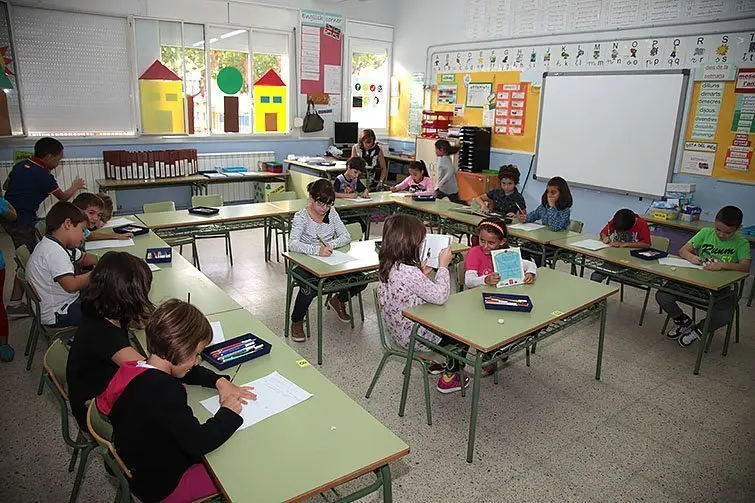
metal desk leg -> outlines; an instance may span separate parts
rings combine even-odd
[[[411,364],[414,357],[416,338],[417,333],[420,326],[418,323],[414,323],[410,337],[410,339],[404,372],[404,380],[400,402],[399,413],[400,418],[404,416],[406,401],[407,398],[411,372]]]
[[[383,490],[383,503],[392,503],[392,481],[391,476],[390,469],[388,465],[384,465],[378,470],[382,478]]]
[[[264,219],[263,233],[264,239],[264,253],[265,261],[269,263],[270,257],[270,238],[269,234],[270,230],[270,220],[267,216]]]
[[[694,375],[698,375],[701,364],[704,351],[709,337],[710,339],[713,335],[710,329],[710,323],[711,315],[713,311],[714,297],[713,293],[709,291],[709,300],[703,330],[703,336],[699,343],[698,351],[695,366],[693,371]]]
[[[322,345],[323,341],[322,334],[323,305],[322,290],[324,279],[321,278],[318,282],[317,293],[317,334],[318,356],[318,365],[322,365],[322,359],[323,350]]]
[[[750,291],[747,303],[747,306],[750,307],[752,306],[753,299],[755,296],[755,278],[754,276]]]
[[[602,366],[602,361],[604,342],[605,329],[607,310],[607,301],[602,299],[601,303],[600,326],[599,334],[598,349],[596,364],[596,374],[595,379],[600,381]]]
[[[478,407],[482,366],[482,352],[477,352],[475,361],[472,396],[471,413],[469,429],[469,434],[466,460],[470,464],[473,460],[473,455],[476,430],[476,425],[478,413]],[[462,379],[462,386],[463,384],[463,377]]]
[[[288,337],[289,333],[290,319],[290,314],[292,298],[293,285],[292,270],[292,266],[290,261],[286,258],[286,276],[287,280],[286,295],[286,301],[285,320],[284,337]]]

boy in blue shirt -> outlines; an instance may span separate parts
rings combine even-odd
[[[8,320],[5,308],[4,303],[0,301],[0,361],[9,362],[13,360],[14,356],[14,350],[8,342],[9,329],[8,324]],[[12,221],[16,220],[17,216],[16,212],[13,206],[9,204],[7,200],[0,198],[0,215],[4,221]],[[4,287],[5,275],[5,263],[2,251],[0,249],[0,293]]]
[[[34,155],[31,159],[22,160],[13,167],[3,186],[6,200],[16,209],[18,219],[13,222],[3,222],[3,226],[12,239],[15,249],[25,244],[31,253],[35,247],[39,238],[35,227],[39,206],[50,194],[62,201],[67,201],[79,190],[85,187],[85,181],[77,177],[67,190],[61,190],[52,172],[59,164],[64,154],[62,143],[53,138],[46,137],[36,141]],[[16,278],[7,311],[8,316],[12,318],[29,316],[28,306],[21,303],[22,291],[20,281]]]

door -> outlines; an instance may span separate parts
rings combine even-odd
[[[278,131],[278,113],[265,113],[265,132],[274,132]]]

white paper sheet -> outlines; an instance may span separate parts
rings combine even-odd
[[[107,248],[121,248],[125,247],[134,246],[134,242],[133,239],[119,240],[115,239],[106,240],[92,241],[86,242],[86,250],[89,251]]]
[[[606,248],[610,247],[609,245],[602,242],[602,241],[591,239],[584,239],[586,240],[579,241],[571,244],[574,246],[585,249],[595,251]]]
[[[426,260],[428,266],[438,269],[438,259],[439,253],[444,249],[450,246],[452,237],[448,235],[432,234],[428,234],[425,238],[420,255],[421,260]]]
[[[346,200],[359,203],[368,202],[372,200],[372,198],[369,198],[358,197],[354,198],[345,198]]]
[[[702,270],[704,266],[696,265],[691,263],[685,259],[673,257],[666,257],[658,259],[659,264],[671,266],[676,267],[690,268]]]
[[[284,411],[308,399],[313,395],[285,378],[276,371],[266,376],[243,385],[253,387],[257,397],[256,401],[250,401],[242,408],[241,415],[244,421],[239,430],[247,428],[267,418]],[[217,395],[200,402],[211,414],[216,414],[220,407],[219,396]]]
[[[540,229],[545,227],[544,225],[533,223],[519,223],[508,226],[509,229],[516,229],[528,232]]]
[[[213,333],[212,342],[209,344],[212,345],[226,341],[225,338],[221,323],[220,321],[215,321],[210,323]]]
[[[105,224],[102,228],[112,228],[124,225],[134,224],[134,221],[130,219],[122,217],[118,217],[112,219]]]
[[[337,265],[345,263],[356,260],[354,257],[342,252],[337,250],[333,250],[331,255],[326,257],[322,256],[315,256],[315,258],[330,265]]]
[[[324,93],[331,94],[340,94],[342,85],[341,78],[341,66],[329,65],[323,65],[324,81]]]
[[[154,272],[160,270],[160,267],[155,264],[151,263],[149,263],[147,264],[150,270]]]

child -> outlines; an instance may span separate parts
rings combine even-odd
[[[15,354],[13,347],[9,344],[8,339],[9,332],[8,319],[4,303],[0,301],[0,361],[9,362],[13,360]],[[17,214],[14,207],[6,200],[0,197],[0,216],[3,220],[3,222],[16,220]],[[0,297],[4,288],[5,274],[5,262],[2,250],[0,250]]]
[[[541,204],[532,212],[526,214],[523,212],[517,214],[518,222],[530,222],[541,221],[543,225],[554,231],[567,230],[570,220],[570,209],[573,203],[572,195],[566,181],[560,177],[554,177],[549,180],[541,199]]]
[[[447,301],[451,292],[450,274],[448,269],[452,256],[450,248],[446,248],[439,254],[438,261],[439,266],[433,280],[428,277],[432,270],[420,259],[420,252],[426,233],[425,227],[421,221],[415,217],[397,212],[385,221],[383,232],[382,243],[379,254],[379,301],[382,306],[383,320],[387,329],[393,336],[397,344],[406,348],[409,344],[413,323],[401,314],[404,309],[425,303],[441,305]],[[445,365],[445,371],[438,381],[437,390],[442,393],[452,393],[460,390],[468,385],[469,378],[461,375],[462,366],[456,359],[448,358]],[[457,344],[455,340],[420,326],[418,334],[424,338],[441,345]],[[430,373],[439,373],[442,367],[433,366]],[[416,349],[421,352],[429,349],[423,345],[417,345]]]
[[[375,132],[371,129],[364,129],[360,135],[358,140],[358,144],[352,147],[351,157],[360,157],[365,161],[367,168],[367,173],[368,187],[372,189],[377,189],[384,184],[387,177],[387,164],[384,155],[377,142]],[[379,177],[379,182],[375,184],[374,179],[377,173]]]
[[[438,157],[437,161],[438,169],[438,188],[435,196],[439,199],[446,197],[454,203],[465,204],[459,197],[459,186],[456,182],[456,168],[450,157],[460,150],[458,146],[453,146],[446,140],[439,140],[435,142],[435,153]]]
[[[33,251],[38,241],[36,228],[37,214],[40,205],[50,194],[61,201],[67,201],[80,189],[85,188],[85,182],[80,178],[76,178],[67,190],[61,190],[52,172],[59,164],[63,156],[63,145],[54,138],[45,137],[38,140],[35,144],[33,157],[21,161],[14,166],[4,184],[5,197],[16,209],[18,216],[17,220],[3,222],[3,226],[11,237],[15,249],[23,245],[27,246],[29,253]],[[29,316],[29,308],[21,302],[23,292],[20,282],[16,277],[8,308],[8,316],[13,318]]]
[[[741,227],[744,213],[736,206],[725,206],[716,214],[715,227],[702,229],[680,249],[679,255],[693,264],[704,265],[704,269],[708,271],[730,270],[744,272],[749,272],[751,262],[749,242],[737,232]],[[696,325],[679,307],[674,296],[665,292],[657,291],[656,299],[661,307],[674,321],[675,325],[666,336],[671,339],[677,339],[682,347],[687,347],[702,336],[705,320],[699,321]],[[736,309],[736,292],[729,290],[729,294],[715,301],[711,317],[709,329],[712,332],[729,323]]]
[[[59,327],[76,326],[81,322],[81,303],[80,292],[89,282],[91,272],[75,275],[75,265],[86,267],[95,265],[97,261],[95,256],[76,249],[82,241],[88,218],[71,202],[58,202],[51,208],[46,217],[46,235],[35,248],[29,259],[26,270],[27,279],[35,289],[40,298],[41,324]]]
[[[479,244],[470,249],[465,259],[465,276],[464,280],[466,288],[472,288],[483,285],[494,286],[500,281],[500,276],[494,272],[491,251],[506,248],[508,234],[505,222],[498,218],[487,218],[478,225]],[[533,283],[537,274],[537,266],[534,262],[523,259],[524,277],[524,283],[529,284]]]
[[[365,198],[369,198],[369,192],[359,178],[360,174],[365,173],[366,165],[365,161],[361,158],[357,157],[352,157],[346,163],[346,171],[335,179],[333,183],[336,198],[353,198],[357,195],[361,196]]]
[[[500,215],[512,217],[520,213],[526,213],[526,204],[524,199],[516,187],[520,180],[520,173],[517,167],[512,165],[505,165],[500,167],[498,176],[499,180],[500,188],[491,190],[473,200],[478,203],[483,207]]]
[[[128,233],[119,234],[117,233],[107,233],[96,230],[103,226],[101,216],[104,209],[104,203],[100,197],[92,193],[85,192],[80,194],[73,200],[73,204],[83,211],[88,220],[88,226],[84,232],[84,240],[89,241],[111,239],[123,240],[132,238],[134,234]]]
[[[424,161],[421,160],[417,161],[412,161],[409,166],[409,176],[390,189],[393,192],[408,191],[416,195],[426,195],[430,196],[435,194],[435,188]]]
[[[350,244],[351,238],[333,205],[335,198],[335,192],[330,182],[324,178],[308,184],[308,206],[298,211],[293,217],[288,248],[294,252],[317,256],[331,256],[332,250]],[[296,342],[306,342],[303,325],[304,317],[312,301],[317,295],[317,291],[299,288],[291,317],[292,323],[292,340]],[[330,304],[340,320],[347,323],[351,321],[345,305],[350,296],[354,296],[366,288],[366,285],[351,288],[331,297]],[[297,274],[309,277],[309,273],[299,267]]]
[[[203,314],[193,305],[171,298],[155,310],[146,325],[147,347],[151,356],[145,360],[127,362],[120,366],[104,392],[95,399],[99,411],[109,416],[113,429],[113,439],[116,450],[133,475],[130,484],[135,495],[142,501],[162,501],[168,503],[198,501],[218,492],[201,458],[227,441],[244,422],[240,415],[242,405],[256,398],[247,387],[231,393],[220,393],[220,410],[202,425],[194,415],[187,402],[187,393],[184,385],[199,385],[213,389],[217,382],[228,378],[197,364],[200,352],[212,341],[212,328]]]
[[[145,359],[130,344],[128,330],[142,328],[154,308],[149,296],[153,275],[144,260],[125,252],[108,252],[101,259],[91,274],[89,284],[82,293],[81,307],[83,316],[70,348],[67,367],[67,376],[69,399],[72,413],[83,430],[87,431],[85,402],[102,393],[120,366],[127,362]]]
[[[605,244],[609,244],[613,247],[638,248],[649,248],[651,244],[650,230],[646,222],[639,216],[629,209],[621,209],[616,212],[614,216],[600,232],[600,238]],[[601,282],[608,278],[605,274],[596,271],[592,273],[590,280]]]
[[[112,198],[106,193],[101,192],[96,194],[103,201],[103,209],[101,213],[98,228],[104,227],[106,223],[112,219],[113,214],[114,210],[114,206]]]

